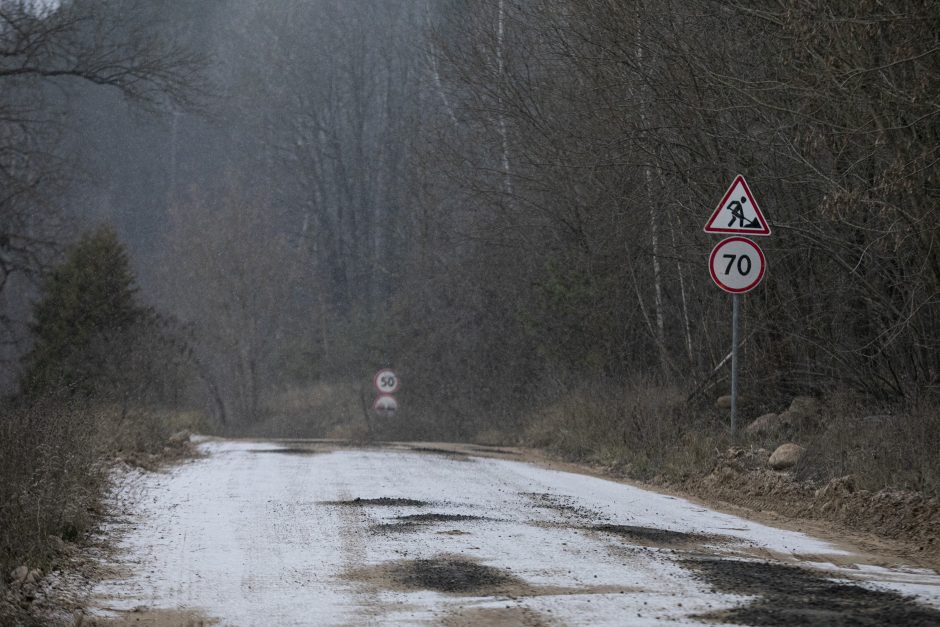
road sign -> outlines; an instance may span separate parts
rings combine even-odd
[[[400,381],[396,374],[391,369],[382,369],[374,376],[374,385],[377,391],[381,394],[392,394],[398,390],[400,386]]]
[[[705,232],[711,233],[756,235],[763,236],[770,235],[771,231],[762,212],[742,175],[737,175],[734,180],[704,228]]]
[[[381,417],[390,418],[394,416],[398,408],[398,404],[396,399],[390,395],[383,394],[376,398],[373,404],[373,411]]]
[[[743,237],[730,237],[720,242],[713,250],[710,256],[709,267],[712,279],[722,289],[733,294],[748,292],[759,284],[764,275],[766,266],[764,254],[756,243]]]

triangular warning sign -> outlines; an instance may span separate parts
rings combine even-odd
[[[727,233],[746,234],[763,236],[770,235],[771,231],[762,212],[742,175],[738,175],[734,180],[704,228],[705,233]]]

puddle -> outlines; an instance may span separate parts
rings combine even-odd
[[[798,567],[774,563],[715,559],[691,559],[678,562],[720,592],[757,597],[743,606],[695,617],[704,619],[747,625],[787,626],[810,625],[940,625],[940,611],[919,604],[912,598],[888,591],[872,589],[828,579],[814,572]]]
[[[695,546],[708,543],[717,543],[733,541],[734,539],[726,536],[681,532],[649,527],[624,525],[603,524],[584,528],[588,530],[606,533],[621,537],[632,543],[646,546],[672,548]]]
[[[431,506],[430,502],[406,498],[388,497],[366,499],[356,498],[351,500],[337,501],[327,501],[322,503],[327,505],[350,506],[403,506],[422,507]]]

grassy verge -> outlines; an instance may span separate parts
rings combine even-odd
[[[93,526],[100,511],[101,499],[107,487],[109,465],[117,458],[150,468],[168,456],[184,454],[182,441],[171,441],[170,436],[179,429],[199,427],[198,416],[166,411],[142,410],[127,411],[115,407],[46,400],[16,407],[7,407],[0,411],[0,575],[0,581],[6,581],[12,569],[23,564],[47,571],[54,567],[64,542],[77,542]]]
[[[927,401],[906,406],[877,406],[865,399],[837,393],[821,400],[801,398],[765,418],[766,428],[747,430],[758,412],[745,413],[740,436],[733,444],[727,434],[727,412],[707,407],[690,407],[677,389],[640,381],[621,387],[584,386],[531,416],[522,443],[550,450],[567,459],[601,465],[616,474],[639,480],[677,487],[702,497],[721,500],[753,508],[774,510],[786,515],[835,521],[849,528],[913,542],[926,551],[940,547],[940,429],[940,409]],[[804,452],[795,465],[784,470],[773,470],[768,463],[772,452],[783,443],[797,443]]]
[[[678,388],[659,386],[647,381],[636,381],[620,387],[589,385],[576,389],[556,403],[542,409],[530,417],[523,439],[526,444],[549,450],[574,460],[605,465],[632,478],[647,480],[660,476],[680,478],[705,472],[712,462],[714,451],[728,444],[724,428],[714,416],[695,412],[686,407]]]

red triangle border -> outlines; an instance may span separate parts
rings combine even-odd
[[[770,236],[771,230],[743,175],[738,174],[734,179],[703,229],[707,233],[732,234],[746,234],[758,236]],[[716,227],[712,226],[720,212],[721,212],[739,181],[743,185],[744,191],[755,210],[756,217],[762,226],[761,230],[757,231],[750,229],[724,227]]]

